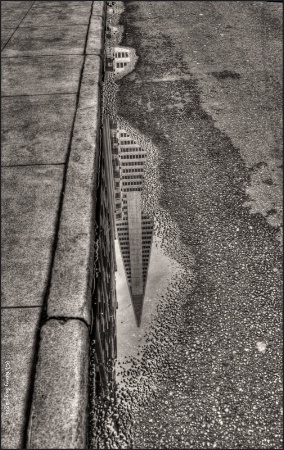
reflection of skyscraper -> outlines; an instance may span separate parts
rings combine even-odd
[[[142,149],[125,130],[118,129],[117,136],[119,152],[121,181],[122,214],[117,214],[116,218],[117,232],[128,284],[134,311],[137,327],[141,324],[143,306],[151,248],[153,229],[153,222],[147,215],[143,213],[141,203],[141,193],[143,181],[144,164],[146,155]]]

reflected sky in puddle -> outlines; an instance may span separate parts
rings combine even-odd
[[[143,185],[144,162],[147,154],[125,130],[118,129],[114,141],[113,159],[114,163],[115,188],[116,210],[116,227],[119,244],[135,318],[138,328],[141,324],[144,299],[151,249],[153,233],[153,220],[146,214],[142,211],[142,200],[141,193]]]
[[[162,251],[159,238],[154,236],[153,240],[147,281],[144,300],[143,312],[141,321],[141,325],[138,329],[135,318],[128,286],[118,241],[116,241],[116,253],[117,263],[116,282],[118,306],[117,315],[117,333],[118,355],[118,361],[122,361],[126,358],[133,356],[138,356],[139,349],[145,342],[145,337],[151,326],[152,321],[157,312],[157,306],[163,298],[172,279],[181,269],[179,264],[168,257]],[[120,381],[119,374],[116,381]]]

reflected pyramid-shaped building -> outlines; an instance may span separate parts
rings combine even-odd
[[[116,134],[114,141],[114,146],[118,156],[114,173],[118,174],[115,180],[116,214],[116,225],[119,242],[128,285],[137,326],[140,327],[142,318],[143,306],[151,249],[153,234],[153,222],[151,218],[142,211],[142,203],[141,194],[144,176],[144,166],[146,154],[143,150],[125,130],[118,128]]]

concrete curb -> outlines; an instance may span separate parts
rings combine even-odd
[[[82,74],[78,105],[75,119],[65,184],[58,236],[47,303],[46,320],[40,331],[40,340],[29,422],[27,433],[27,448],[71,448],[76,449],[87,448],[88,416],[87,412],[88,402],[89,330],[91,323],[91,285],[93,277],[94,239],[94,222],[99,146],[100,112],[100,85],[102,74],[103,35],[105,16],[105,2],[94,2],[85,51],[85,57]],[[103,18],[97,16],[101,10]]]
[[[76,449],[87,448],[86,418],[87,414],[88,398],[86,394],[88,390],[88,372],[89,332],[86,324],[81,321],[75,320],[62,321],[57,319],[48,321],[41,329],[40,351],[36,371],[36,383],[33,396],[33,400],[28,433],[28,449],[42,449],[69,448]]]
[[[94,191],[96,184],[96,171],[98,155],[100,115],[100,95],[99,84],[102,65],[100,56],[86,56],[78,106],[75,122],[65,188],[63,206],[60,221],[59,235],[53,268],[47,310],[48,318],[64,317],[82,319],[90,326],[91,320],[91,291],[93,258],[94,228]]]

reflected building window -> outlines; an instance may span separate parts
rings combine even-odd
[[[130,62],[130,56],[129,51],[127,48],[121,47],[115,47],[114,50],[113,54],[114,60],[114,74],[118,74],[124,70]]]

